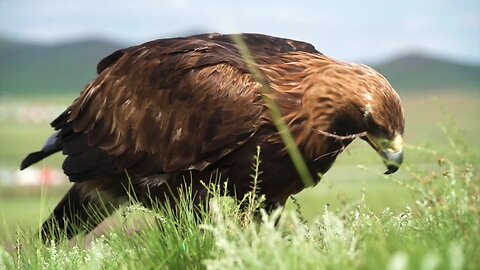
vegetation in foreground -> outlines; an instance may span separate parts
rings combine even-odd
[[[411,190],[415,197],[415,203],[398,214],[387,208],[380,214],[376,214],[365,205],[365,195],[356,203],[332,210],[326,205],[322,215],[310,222],[305,222],[299,206],[295,211],[284,211],[278,210],[268,215],[261,208],[262,197],[255,194],[255,188],[241,203],[222,196],[223,188],[214,186],[210,188],[212,196],[208,209],[203,209],[199,222],[192,214],[191,197],[187,191],[181,199],[178,211],[173,211],[167,207],[160,207],[155,211],[149,211],[134,204],[120,211],[119,223],[105,234],[90,241],[80,238],[70,241],[64,239],[57,243],[43,244],[37,235],[27,232],[19,232],[6,244],[0,247],[0,269],[116,269],[120,268],[151,269],[411,269],[475,269],[480,262],[477,252],[480,242],[480,179],[478,172],[477,157],[466,154],[460,143],[452,139],[452,143],[459,154],[448,158],[428,149],[413,148],[428,155],[428,159],[437,159],[436,168],[420,169],[407,164],[408,179],[387,178]],[[253,167],[253,188],[261,178],[257,159]]]

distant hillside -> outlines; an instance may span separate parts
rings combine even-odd
[[[413,91],[426,91],[457,90],[467,90],[480,91],[480,66],[474,66],[457,63],[450,61],[427,56],[420,54],[407,54],[396,58],[392,60],[374,67],[380,72],[389,80],[396,90],[400,92]]]
[[[126,46],[102,40],[85,40],[51,46],[45,46],[21,43],[0,37],[0,96],[11,96],[57,95],[62,93],[77,94],[95,77],[96,65],[99,60],[116,50]],[[432,91],[451,90],[451,89],[480,91],[480,66],[470,66],[430,57],[420,54],[407,54],[374,67],[386,76],[398,92]]]
[[[47,46],[20,43],[5,39],[0,39],[0,96],[23,95],[42,95],[46,93],[51,94],[68,93],[79,93],[87,83],[89,83],[95,76],[96,66],[97,62],[107,55],[124,46],[100,40],[85,40],[57,45]]]

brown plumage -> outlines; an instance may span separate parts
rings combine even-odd
[[[208,34],[183,38],[163,39],[120,50],[103,59],[97,66],[98,76],[81,94],[65,112],[51,123],[56,132],[47,142],[42,150],[31,154],[22,162],[22,169],[59,150],[66,156],[63,167],[70,180],[75,183],[42,227],[46,239],[59,232],[46,229],[54,222],[70,237],[76,234],[73,224],[83,223],[80,229],[90,230],[102,220],[88,215],[93,208],[102,208],[105,214],[127,200],[126,188],[129,174],[135,195],[148,207],[152,198],[160,202],[173,199],[177,190],[186,180],[196,194],[196,201],[201,202],[206,193],[199,180],[208,181],[212,172],[219,171],[228,182],[230,191],[240,197],[249,191],[252,160],[257,146],[261,146],[261,179],[260,190],[266,197],[266,208],[284,205],[289,195],[299,192],[304,186],[293,165],[262,98],[261,85],[255,80],[237,47],[229,35]],[[283,118],[294,138],[312,175],[324,174],[331,166],[340,152],[357,136],[368,141],[383,158],[389,173],[396,171],[402,161],[402,136],[404,128],[404,117],[399,97],[384,77],[367,66],[339,62],[323,55],[308,43],[256,34],[243,34],[243,38],[269,88],[267,95],[279,105]]]

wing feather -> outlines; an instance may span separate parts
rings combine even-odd
[[[86,133],[90,147],[97,145],[110,155],[118,158],[121,164],[137,173],[146,174],[155,171],[168,172],[185,169],[201,169],[235,149],[243,141],[237,141],[240,136],[244,141],[254,134],[259,125],[259,116],[261,112],[260,97],[256,90],[256,85],[251,76],[227,64],[218,51],[226,50],[213,43],[201,41],[197,44],[191,42],[165,47],[157,46],[138,49],[131,53],[127,51],[107,70],[100,75],[71,107],[70,121],[76,133]],[[136,62],[132,66],[133,58]]]
[[[97,67],[99,75],[82,93],[78,99],[68,108],[68,125],[77,134],[85,134],[89,148],[100,149],[116,161],[119,170],[126,169],[133,173],[144,175],[153,173],[192,169],[201,170],[236,149],[254,135],[262,123],[261,116],[265,111],[258,89],[259,85],[254,81],[230,36],[211,34],[184,38],[157,40],[117,51],[100,62]],[[318,53],[313,46],[307,43],[255,34],[246,34],[245,40],[257,61],[274,63],[283,61],[281,57],[271,57],[277,54],[298,51]],[[63,130],[66,117],[64,113],[62,118],[51,124]],[[77,173],[73,159],[67,158],[68,168]],[[88,159],[82,159],[83,167]]]

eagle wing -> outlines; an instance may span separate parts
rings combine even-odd
[[[71,105],[64,116],[61,116],[51,124],[62,133],[62,129],[74,131],[63,135],[66,139],[73,134],[80,134],[86,138],[88,149],[99,149],[115,159],[118,167],[136,174],[146,175],[150,173],[169,172],[192,169],[201,170],[234,150],[252,137],[262,124],[262,114],[266,109],[257,90],[259,86],[249,73],[235,45],[228,36],[210,34],[186,38],[158,40],[118,51],[102,60],[97,67],[99,75],[82,93],[80,97]],[[264,61],[276,61],[271,55],[300,50],[311,51],[313,47],[306,43],[260,35],[245,35],[246,42],[254,56]],[[75,162],[67,157],[63,167],[67,171],[75,171]],[[86,156],[86,160],[95,163],[95,158],[104,157],[96,151],[92,158]]]
[[[304,52],[316,54],[321,54],[312,44],[305,42],[259,34],[246,33],[241,35],[243,40],[255,57],[275,56],[280,53],[297,52]],[[228,47],[233,51],[237,51],[236,45],[232,38],[232,35],[224,35],[216,33],[211,33],[207,34],[202,34],[185,38],[170,39],[170,41],[175,40],[175,41],[196,39],[206,41],[213,42]],[[97,66],[97,73],[100,74],[105,69],[114,63],[126,52],[139,47],[137,46],[129,48],[118,50],[101,60]],[[162,43],[165,45],[169,43],[169,40],[157,40],[143,44],[146,46],[154,45]],[[267,58],[270,63],[275,62],[276,58]]]

